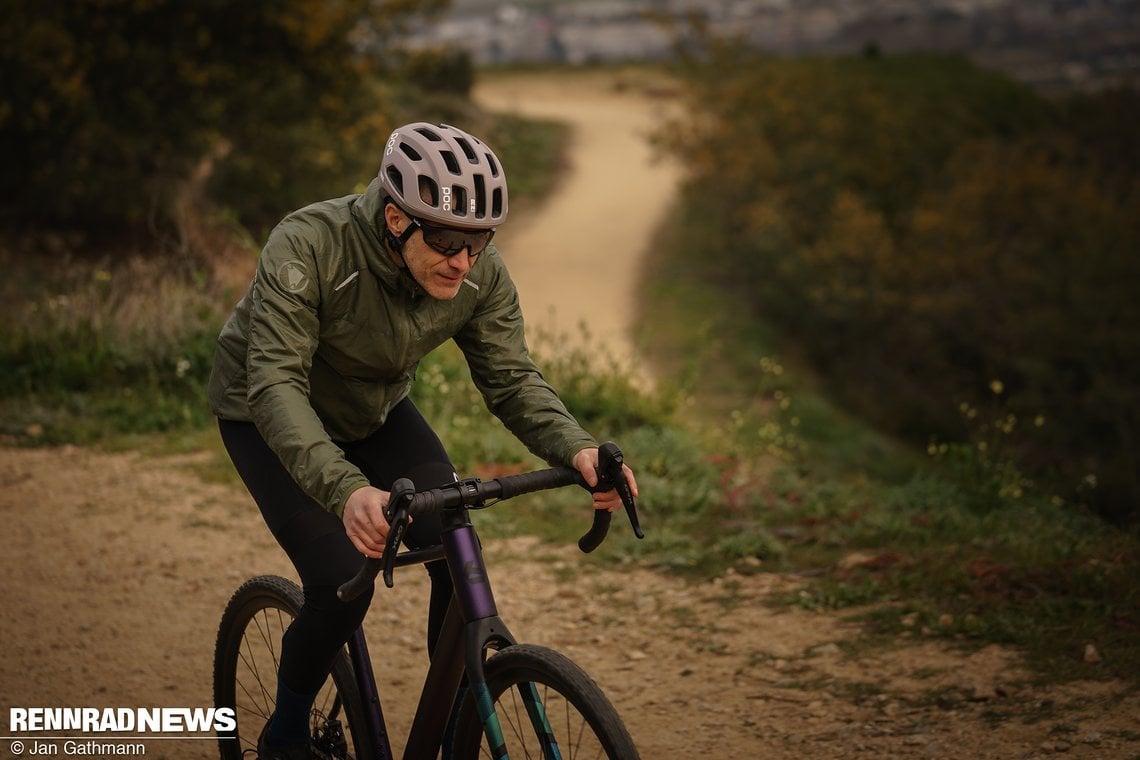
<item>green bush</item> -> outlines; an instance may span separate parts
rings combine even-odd
[[[727,297],[750,305],[750,319],[767,324],[821,375],[827,396],[887,431],[923,446],[933,434],[940,442],[970,440],[956,409],[988,401],[993,382],[1002,383],[1004,412],[1018,422],[1005,439],[1006,455],[1041,491],[1089,504],[1108,519],[1127,521],[1139,517],[1140,487],[1134,464],[1140,456],[1140,333],[1129,327],[1140,320],[1131,285],[1140,273],[1135,253],[1140,247],[1140,161],[1129,130],[1140,110],[1140,94],[1122,91],[1050,101],[999,75],[978,70],[961,59],[930,56],[773,60],[728,46],[713,46],[706,57],[692,59],[687,70],[701,117],[679,121],[660,135],[661,145],[687,156],[686,219],[698,220],[704,278]]]
[[[60,279],[40,281],[44,293],[38,297],[10,293],[3,310],[10,327],[0,339],[0,414],[4,433],[46,442],[89,442],[116,435],[203,426],[210,416],[204,395],[216,338],[224,317],[220,304],[224,298],[195,276],[172,273],[164,260],[135,258],[113,265],[69,261]]]

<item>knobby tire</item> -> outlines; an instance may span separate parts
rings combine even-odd
[[[235,732],[218,733],[221,760],[249,760],[256,757],[256,741],[273,709],[276,694],[281,635],[300,609],[304,599],[301,590],[289,580],[275,576],[259,576],[246,581],[232,596],[223,614],[217,635],[214,664],[214,700],[216,706],[235,708],[237,727]],[[339,716],[349,743],[349,757],[368,758],[373,756],[364,710],[346,651],[342,650],[335,660],[331,676],[318,695],[311,717],[311,729],[337,709],[337,695],[340,699]]]

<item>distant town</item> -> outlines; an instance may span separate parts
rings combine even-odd
[[[455,0],[445,16],[414,30],[413,45],[451,45],[467,50],[478,64],[557,62],[579,64],[600,62],[664,60],[671,55],[674,39],[660,19],[682,20],[695,12],[718,34],[737,36],[759,50],[776,55],[856,53],[872,49],[886,53],[925,51],[962,53],[987,68],[997,69],[1043,90],[1096,89],[1115,85],[1140,86],[1140,0],[809,0],[515,0]]]

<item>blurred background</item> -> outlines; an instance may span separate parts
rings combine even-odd
[[[677,166],[681,182],[651,240],[653,258],[637,282],[637,352],[655,383],[551,349],[542,358],[572,409],[599,436],[621,439],[639,470],[654,531],[631,555],[661,570],[715,574],[727,568],[800,570],[817,580],[805,604],[838,607],[899,599],[947,635],[1023,644],[1056,671],[1082,666],[1083,643],[1094,634],[1118,655],[1100,666],[1106,674],[1140,674],[1140,467],[1140,320],[1135,292],[1140,279],[1140,4],[1132,0],[973,0],[514,2],[419,0],[75,0],[66,4],[7,0],[0,37],[0,316],[0,434],[6,447],[68,444],[146,448],[158,440],[217,452],[204,395],[217,330],[242,292],[267,229],[294,207],[364,189],[392,127],[416,119],[448,121],[486,138],[510,168],[517,219],[541,219],[543,204],[577,162],[575,131],[561,121],[487,108],[472,93],[512,77],[556,93],[577,75],[615,96],[670,106],[642,135],[657,160]],[[466,469],[530,461],[463,387],[463,361],[447,348],[425,361],[416,395]],[[859,572],[835,564],[858,550],[884,557],[892,557]],[[884,613],[878,625],[899,627],[900,614]]]
[[[524,2],[496,2],[492,0],[455,0],[440,20],[416,26],[408,44],[423,46],[444,44],[468,51],[476,64],[533,63],[579,64],[629,61],[664,61],[673,57],[675,38],[660,21],[697,15],[714,35],[739,37],[757,51],[783,56],[858,52],[869,44],[894,52],[934,51],[964,54],[983,65],[1001,71],[1042,91],[1123,84],[1134,80],[1140,61],[1140,30],[1135,3],[1121,0],[1027,3],[1010,0],[799,0],[608,0]]]

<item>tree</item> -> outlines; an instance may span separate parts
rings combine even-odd
[[[240,2],[221,0],[75,0],[65,3],[6,0],[0,43],[0,77],[5,83],[0,109],[0,160],[5,167],[0,184],[0,224],[7,228],[46,224],[94,229],[137,228],[167,218],[174,195],[202,162],[224,160],[233,166],[230,176],[245,179],[264,171],[262,189],[272,193],[289,163],[308,179],[339,170],[333,142],[345,135],[350,140],[385,121],[374,83],[385,44],[411,14],[441,9],[446,0],[251,0]],[[324,154],[311,150],[321,136],[327,142]],[[264,155],[267,145],[277,154],[269,162]]]

